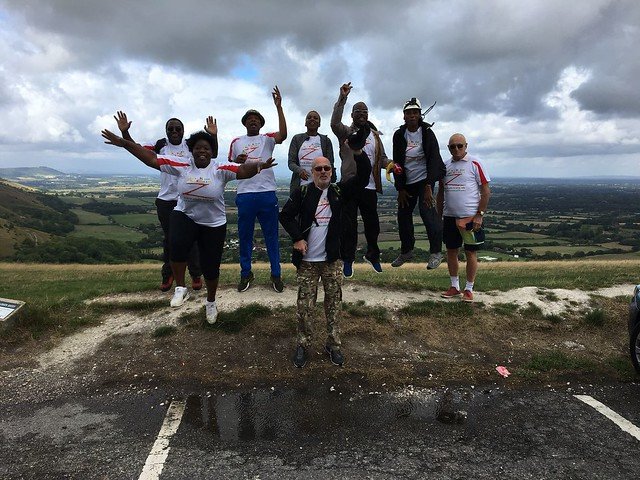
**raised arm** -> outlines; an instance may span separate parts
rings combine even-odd
[[[218,143],[217,136],[218,130],[217,123],[216,119],[211,116],[207,116],[206,122],[204,130],[212,136],[214,145],[213,144],[212,158],[217,158],[218,154]]]
[[[348,134],[348,127],[342,123],[342,119],[345,103],[346,105],[347,98],[352,88],[351,82],[341,85],[339,96],[332,113],[330,125],[332,130],[340,142],[346,138]]]
[[[157,161],[157,157],[156,153],[141,146],[131,140],[128,140],[117,135],[106,129],[101,132],[106,144],[112,145],[124,148],[130,153],[136,157],[149,167],[159,170],[160,169]]]
[[[274,137],[277,144],[282,143],[287,137],[287,127],[285,118],[284,113],[282,107],[282,98],[278,86],[276,85],[273,90],[272,95],[277,112],[278,116],[279,124],[279,130]]]
[[[114,118],[116,120],[118,127],[121,132],[123,139],[135,142],[130,135],[129,130],[132,122],[128,120],[126,113],[122,111],[118,111]]]

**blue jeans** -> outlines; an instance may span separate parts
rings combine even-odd
[[[263,192],[237,194],[235,203],[238,209],[238,227],[241,277],[247,277],[251,272],[251,265],[255,219],[259,221],[265,242],[270,263],[271,275],[280,277],[281,273],[278,230],[279,222],[278,216],[279,210],[275,191]]]

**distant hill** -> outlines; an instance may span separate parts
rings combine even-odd
[[[67,174],[51,168],[43,166],[38,167],[27,167],[5,168],[0,168],[0,177],[9,179],[28,178],[43,178],[51,177],[66,176]]]
[[[70,211],[68,206],[56,197],[14,186],[4,181],[0,181],[0,258],[7,258],[14,254],[16,245],[26,240],[37,244],[44,241],[48,241],[52,236],[64,234],[73,230],[77,217]]]

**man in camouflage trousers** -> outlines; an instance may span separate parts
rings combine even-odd
[[[280,222],[292,239],[293,243],[292,261],[297,269],[298,290],[297,309],[297,345],[293,361],[295,367],[302,368],[307,362],[307,350],[310,344],[312,332],[312,315],[316,300],[318,279],[322,280],[325,293],[324,308],[327,324],[327,337],[325,348],[333,364],[340,366],[344,363],[338,325],[342,296],[342,262],[340,258],[340,234],[342,227],[343,204],[368,183],[371,167],[369,159],[362,149],[369,134],[369,128],[365,126],[348,137],[348,144],[354,151],[354,156],[357,166],[357,175],[336,184],[331,184],[332,168],[330,161],[324,157],[317,157],[312,164],[312,174],[313,182],[295,190],[280,212]]]

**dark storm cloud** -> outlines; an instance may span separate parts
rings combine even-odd
[[[276,40],[285,39],[302,51],[317,52],[332,48],[335,44],[372,28],[380,30],[394,24],[392,15],[397,7],[387,2],[376,5],[362,1],[349,2],[331,1],[308,3],[295,0],[272,2],[260,2],[245,0],[230,2],[205,2],[189,0],[178,2],[136,1],[63,1],[53,2],[28,0],[23,2],[3,2],[6,9],[24,15],[28,24],[38,29],[60,35],[66,45],[76,53],[83,63],[98,63],[109,57],[127,57],[172,65],[183,65],[194,71],[209,71],[223,75],[236,67],[242,54],[258,56]],[[404,2],[409,5],[415,2]]]
[[[279,84],[288,101],[302,111],[312,104],[325,109],[333,104],[340,84],[359,76],[362,83],[354,92],[367,91],[371,109],[399,109],[406,99],[417,95],[425,104],[437,99],[439,108],[448,107],[463,118],[473,113],[497,113],[528,121],[555,117],[558,113],[543,101],[568,67],[575,67],[592,74],[572,95],[582,107],[609,119],[617,116],[636,117],[640,112],[640,96],[633,91],[640,74],[635,48],[640,42],[640,3],[634,0],[589,0],[576,4],[546,0],[519,2],[500,0],[488,2],[458,1],[336,1],[301,2],[297,0],[262,2],[242,0],[232,2],[184,0],[180,2],[69,0],[0,1],[8,13],[22,17],[29,30],[50,33],[73,54],[61,68],[113,72],[118,61],[129,60],[148,62],[213,76],[227,76],[248,63],[255,70],[257,81],[265,85]],[[321,61],[321,68],[309,79],[306,59]]]

